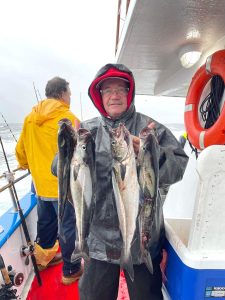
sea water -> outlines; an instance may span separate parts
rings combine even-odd
[[[0,123],[0,134],[4,150],[6,155],[7,163],[5,159],[2,147],[0,144],[0,177],[2,177],[0,180],[0,188],[1,188],[8,184],[7,179],[3,176],[5,172],[8,172],[7,161],[9,166],[10,171],[17,169],[18,165],[15,155],[15,150],[16,142],[20,135],[22,128],[22,124],[6,124]],[[7,189],[0,193],[0,216],[6,211],[12,207],[13,205],[10,194],[9,189]],[[30,190],[31,182],[31,176],[29,175],[20,181],[15,184],[16,191],[19,199],[23,196]],[[16,171],[13,178],[17,179],[23,175],[27,173],[27,171]]]
[[[10,124],[0,123],[0,134],[2,141],[5,153],[6,153],[7,160],[9,164],[10,170],[14,170],[17,168],[18,164],[16,160],[15,154],[15,150],[16,142],[20,135],[22,128],[22,124]],[[19,200],[23,196],[30,191],[31,183],[31,177],[30,175],[15,184],[15,186]],[[6,211],[12,207],[12,202],[8,188],[6,190],[0,193],[0,216]],[[184,124],[165,124],[173,133],[176,136],[177,140],[184,131]],[[8,171],[6,162],[3,153],[2,147],[0,145],[0,177],[4,172]],[[26,171],[16,171],[15,174],[15,178],[18,178],[28,172]],[[8,183],[5,177],[0,179],[0,189]]]

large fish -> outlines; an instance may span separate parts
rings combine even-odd
[[[121,268],[127,270],[127,271],[132,281],[134,278],[133,263],[131,253],[131,246],[134,236],[139,208],[139,186],[137,178],[137,173],[135,156],[133,146],[132,138],[129,132],[123,124],[120,124],[118,128],[112,130],[110,134],[111,138],[111,145],[113,160],[112,180],[115,198],[119,221],[120,229],[123,241],[123,245],[121,253],[120,262]]]
[[[74,149],[76,146],[77,141],[76,132],[73,127],[71,121],[67,119],[63,119],[59,121],[58,140],[58,162],[57,166],[58,186],[58,211],[59,229],[59,233],[64,240],[63,234],[61,232],[61,222],[63,217],[65,206],[65,202],[69,200],[71,201],[70,184],[70,168],[71,160],[73,155]]]
[[[75,210],[77,234],[76,233],[75,249],[70,260],[75,261],[77,258],[82,257],[86,260],[89,260],[89,251],[87,243],[87,239],[89,234],[89,229],[92,217],[93,211],[94,192],[95,176],[95,155],[94,142],[89,131],[82,128],[78,130],[77,143],[71,162],[71,171],[70,182],[71,192]]]
[[[141,190],[143,194],[143,201],[141,210],[139,218],[140,222],[140,228],[141,250],[142,258],[151,273],[153,273],[153,269],[151,257],[149,251],[150,242],[151,238],[152,226],[155,208],[158,190],[159,159],[159,149],[158,142],[153,129],[146,127],[139,133],[140,143],[140,148],[138,156],[138,178]]]

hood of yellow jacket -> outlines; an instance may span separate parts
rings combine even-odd
[[[38,103],[38,105],[34,106],[28,118],[28,122],[32,120],[33,121],[38,125],[40,126],[41,125],[45,122],[58,116],[62,112],[66,112],[64,111],[70,108],[69,104],[68,104],[63,101],[56,99],[45,99]]]

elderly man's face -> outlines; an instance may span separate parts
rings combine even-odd
[[[126,84],[123,80],[117,79],[108,79],[103,82],[101,89],[102,99],[104,108],[108,115],[113,119],[120,117],[121,114],[127,110],[127,99],[128,89]]]

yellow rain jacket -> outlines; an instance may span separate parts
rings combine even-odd
[[[58,121],[64,118],[68,118],[74,124],[79,121],[69,109],[69,105],[60,100],[52,99],[47,99],[42,101],[37,105],[33,107],[32,111],[25,119],[21,135],[16,146],[16,157],[19,163],[19,166],[30,170],[36,191],[37,195],[48,200],[56,200],[58,197],[58,181],[56,177],[51,174],[51,165],[55,155],[58,151],[57,141],[58,129]]]

